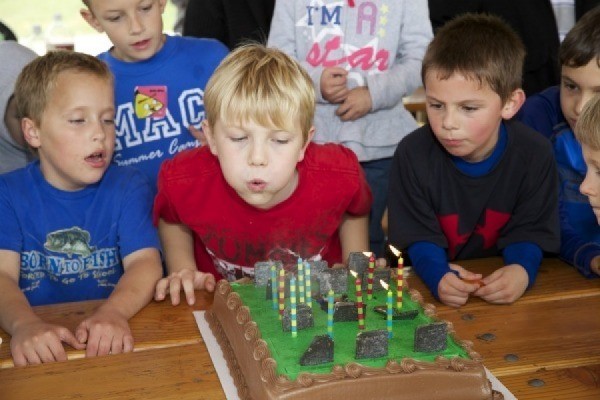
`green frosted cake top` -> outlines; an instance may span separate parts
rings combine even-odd
[[[300,372],[324,374],[330,373],[333,366],[357,362],[368,367],[385,367],[388,360],[393,359],[399,362],[404,358],[433,362],[439,355],[449,358],[457,357],[469,359],[468,353],[447,334],[447,349],[441,352],[431,353],[414,352],[414,331],[419,326],[434,322],[432,318],[425,316],[421,307],[411,299],[407,292],[403,293],[403,310],[419,310],[417,317],[412,320],[393,320],[393,338],[388,341],[388,354],[386,357],[355,360],[356,335],[359,331],[357,321],[343,322],[335,322],[333,326],[334,352],[334,362],[315,366],[301,366],[299,361],[315,336],[327,334],[327,312],[321,309],[319,303],[313,299],[312,303],[314,327],[299,330],[297,337],[293,338],[291,332],[284,332],[277,309],[273,309],[271,300],[266,300],[266,287],[256,287],[252,284],[243,284],[231,283],[232,289],[239,294],[244,304],[249,308],[252,319],[257,323],[262,339],[267,342],[272,357],[277,363],[277,373],[285,375],[293,381]],[[363,290],[363,301],[366,305],[365,331],[382,329],[386,330],[386,316],[374,312],[374,306],[386,306],[386,291],[374,291],[372,300],[366,300],[368,294]],[[355,301],[353,281],[350,276],[349,285],[348,301]],[[396,293],[395,289],[393,295],[395,308]],[[289,299],[286,299],[286,306],[289,306]]]

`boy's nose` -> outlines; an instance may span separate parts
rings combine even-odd
[[[592,186],[590,180],[589,176],[590,172],[588,171],[586,174],[584,179],[580,185],[579,190],[582,194],[588,197],[592,196],[593,194]]]
[[[249,158],[249,164],[255,166],[262,166],[267,165],[267,154],[265,146],[258,144],[253,144],[250,151]]]
[[[130,32],[131,34],[135,34],[139,33],[143,31],[143,26],[140,19],[135,14],[131,19],[130,28]]]
[[[442,118],[442,127],[447,130],[453,130],[457,128],[455,119],[454,114],[454,113],[449,110],[444,113],[444,114]]]

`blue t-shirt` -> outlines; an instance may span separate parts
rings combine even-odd
[[[223,44],[216,40],[185,37],[167,36],[161,50],[149,59],[137,62],[126,62],[115,58],[108,51],[97,56],[108,65],[115,77],[116,133],[116,143],[114,161],[120,166],[133,166],[139,169],[148,177],[155,193],[159,167],[163,161],[188,148],[195,147],[199,144],[189,131],[190,124],[199,129],[204,118],[204,90],[208,80],[216,68],[229,51]]]
[[[72,192],[60,190],[50,185],[41,174],[39,161],[34,161],[23,168],[0,176],[0,220],[2,224],[0,231],[0,249],[16,251],[21,255],[20,277],[19,284],[31,305],[36,305],[104,298],[108,297],[124,272],[122,259],[131,253],[144,248],[159,248],[158,235],[151,221],[152,191],[146,178],[139,172],[130,168],[109,167],[100,181],[81,190]]]

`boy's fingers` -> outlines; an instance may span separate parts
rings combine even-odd
[[[182,279],[183,290],[186,298],[186,300],[189,305],[193,305],[195,302],[194,282],[190,279]]]
[[[171,299],[173,305],[178,305],[180,301],[181,282],[179,278],[175,279],[170,280],[170,286],[169,291]]]
[[[85,345],[83,341],[79,341],[68,329],[64,328],[62,328],[59,332],[59,336],[61,341],[69,345],[75,349],[81,350],[81,349],[85,348]]]

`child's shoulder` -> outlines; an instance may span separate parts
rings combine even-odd
[[[170,159],[165,160],[161,165],[160,172],[162,179],[172,180],[177,179],[185,179],[208,173],[216,169],[220,168],[217,158],[212,155],[208,146],[201,146],[182,151]]]
[[[208,58],[216,58],[220,59],[224,58],[226,54],[228,54],[229,50],[225,45],[216,39],[209,38],[205,38],[174,36],[166,35],[166,44],[173,47],[175,52],[184,53],[191,57],[203,59]]]
[[[332,143],[318,144],[314,143],[310,143],[306,150],[303,164],[306,168],[328,170],[341,172],[342,171],[354,171],[361,167],[360,166],[357,157],[352,150],[340,144]]]

